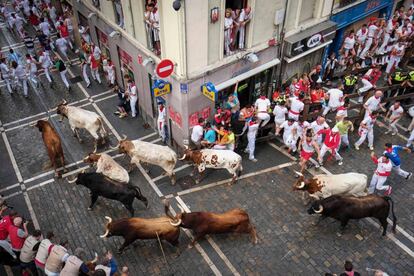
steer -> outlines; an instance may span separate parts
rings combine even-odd
[[[56,170],[59,168],[59,163],[65,170],[65,164],[64,155],[61,143],[61,140],[58,134],[48,121],[43,120],[39,120],[31,126],[37,127],[42,134],[42,138],[45,146],[51,163],[55,171],[55,177],[61,177],[61,173]]]
[[[233,176],[230,184],[234,183],[240,175],[243,169],[242,166],[242,157],[236,153],[230,150],[217,150],[213,149],[191,150],[186,146],[183,156],[178,160],[187,160],[192,161],[200,174],[200,178],[196,180],[196,184],[200,182],[203,176],[203,174],[206,168],[221,169],[226,169]]]
[[[245,210],[237,208],[238,209],[232,209],[224,213],[200,212],[196,212],[186,213],[179,204],[179,206],[182,212],[176,215],[175,217],[171,214],[168,202],[164,202],[165,208],[165,214],[172,220],[170,225],[178,225],[184,228],[191,229],[195,236],[191,244],[192,247],[196,241],[208,234],[233,233],[248,233],[251,235],[253,243],[257,245],[258,239],[256,230],[250,221],[249,216]]]
[[[367,176],[363,174],[355,173],[350,173],[331,175],[326,175],[322,174],[316,175],[310,179],[305,179],[301,173],[297,172],[295,173],[299,175],[299,178],[296,182],[293,187],[294,190],[298,190],[307,191],[311,197],[317,200],[321,199],[326,198],[332,195],[347,195],[354,196],[358,197],[367,195]]]
[[[120,183],[125,183],[123,184],[129,183],[129,176],[127,171],[121,166],[111,157],[105,153],[98,154],[94,153],[91,153],[82,160],[86,163],[90,163],[92,165],[96,165],[96,173],[101,173],[107,177],[111,179]]]
[[[386,235],[387,227],[388,223],[387,218],[389,214],[390,206],[393,218],[393,232],[395,232],[397,219],[394,213],[393,202],[391,198],[387,196],[381,196],[373,194],[356,198],[352,196],[348,197],[336,195],[314,202],[308,210],[308,214],[321,214],[322,218],[330,217],[340,221],[341,223],[341,230],[344,229],[350,219],[359,219],[367,217],[373,217],[379,220],[383,228],[382,235]]]
[[[126,218],[113,221],[109,216],[105,217],[108,221],[105,227],[105,233],[99,237],[104,238],[114,236],[121,236],[124,238],[124,242],[117,252],[122,253],[125,248],[137,239],[160,239],[168,241],[172,246],[178,246],[180,231],[179,223],[174,223],[169,217],[149,218],[150,219],[136,217],[132,218]]]
[[[138,140],[127,140],[126,135],[120,141],[117,147],[122,154],[127,154],[131,159],[130,168],[131,170],[133,165],[138,166],[142,162],[160,166],[170,178],[173,186],[176,181],[174,169],[176,165],[177,160],[177,156],[175,152],[167,146],[163,146],[150,143]]]
[[[94,147],[94,152],[96,152],[99,139],[102,139],[102,144],[104,144],[107,133],[104,127],[103,121],[101,117],[94,112],[89,111],[78,107],[73,106],[69,106],[66,100],[63,100],[57,107],[57,114],[61,115],[60,123],[64,117],[68,118],[69,123],[70,127],[73,132],[75,137],[77,137],[78,141],[82,144],[82,140],[79,135],[78,129],[84,129],[92,135],[95,140]]]
[[[91,196],[91,203],[88,210],[92,210],[93,207],[99,196],[119,201],[123,204],[133,217],[134,213],[133,202],[135,198],[142,201],[148,209],[148,200],[142,195],[140,190],[138,187],[128,184],[121,184],[110,179],[99,173],[85,173],[83,172],[78,174],[76,178],[72,180],[68,180],[69,183],[75,183],[78,185],[82,185],[86,187],[90,190]]]

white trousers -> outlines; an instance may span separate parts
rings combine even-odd
[[[393,67],[397,67],[400,61],[400,57],[392,56],[391,55],[387,64],[386,71],[387,75],[388,74],[390,73]]]
[[[270,115],[267,113],[263,112],[259,112],[258,114],[257,112],[257,118],[261,121],[260,126],[262,127],[266,125],[270,120]]]
[[[365,46],[360,55],[360,58],[363,58],[361,59],[365,58],[366,53],[367,53],[371,46],[373,41],[373,38],[369,37],[368,37],[366,41]]]
[[[366,139],[368,136],[368,146],[371,147],[373,146],[374,134],[373,128],[370,128],[370,129],[362,131],[359,139],[355,144],[358,146],[360,146]]]
[[[333,111],[337,109],[339,106],[331,106],[327,105],[326,107],[325,105],[323,112],[323,116],[326,116],[327,115],[329,111],[333,110]]]
[[[231,29],[229,29],[224,31],[224,42],[225,50],[225,54],[228,55],[230,54],[231,35]]]
[[[322,161],[324,156],[329,150],[330,153],[330,149],[324,144],[323,144],[320,151],[320,157]],[[338,154],[338,150],[335,150],[335,159],[338,161],[343,159],[339,153]]]
[[[398,133],[398,131],[397,124],[400,119],[396,119],[394,122],[392,116],[390,119],[391,124],[390,122],[389,125],[389,129],[394,133]]]
[[[347,146],[349,146],[349,140],[347,132],[346,134],[341,135],[340,138],[341,136],[341,140],[340,147],[342,143],[343,144]]]
[[[27,96],[28,94],[28,89],[27,78],[25,77],[23,78],[16,78],[16,82],[18,86],[23,87],[23,92],[24,96]]]
[[[130,105],[131,109],[132,117],[136,117],[137,114],[135,113],[137,113],[136,109],[136,105],[138,98],[137,96],[131,96],[130,99]]]
[[[244,46],[245,42],[245,26],[240,26],[239,29],[239,49],[244,49],[245,45]]]
[[[406,178],[409,174],[410,173],[400,168],[400,165],[396,166],[393,166],[392,169],[397,172],[398,175],[403,177]]]
[[[67,47],[61,47],[60,46],[59,51],[62,55],[64,59],[67,59],[65,60],[69,61],[69,56],[68,58],[67,49],[68,51]]]
[[[369,81],[363,78],[361,80],[363,84],[363,87],[362,87],[358,89],[358,93],[361,94],[365,92],[370,90],[373,86]],[[358,102],[362,102],[363,98],[363,96],[361,96],[358,98]]]
[[[3,75],[3,78],[6,84],[8,90],[11,95],[13,93],[11,85],[10,78],[7,74],[7,76],[5,75]]]
[[[49,83],[52,83],[52,80],[50,74],[49,67],[43,67],[44,71],[44,72]]]
[[[82,72],[85,83],[86,81],[87,86],[91,85],[90,84],[90,80],[87,73],[87,65],[85,64],[83,65],[82,66]]]
[[[163,141],[164,141],[166,137],[164,128],[165,122],[164,120],[158,120],[157,123],[158,131],[160,136],[162,140]]]
[[[297,149],[297,145],[296,147],[298,136],[293,136],[292,134],[288,133],[286,135],[284,134],[283,136],[284,144],[293,151],[295,152]]]
[[[65,71],[61,71],[60,74],[62,80],[66,87],[67,88],[69,88],[70,87],[68,81],[66,77],[67,70],[63,70]]]
[[[94,69],[91,68],[91,74],[93,79],[98,81],[99,84],[101,84],[101,80],[99,72],[99,69],[98,68]]]
[[[387,176],[380,176],[375,173],[374,173],[371,180],[368,190],[368,193],[371,194],[375,192],[375,190],[387,190],[389,187],[389,185],[384,185],[387,179]]]
[[[409,147],[411,146],[414,140],[414,128],[411,132],[409,139],[408,138],[406,146]]]
[[[115,73],[111,73],[113,74],[109,74],[107,75],[108,81],[111,85],[114,85],[115,83]]]
[[[246,150],[247,151],[249,152],[249,159],[251,160],[255,159],[254,154],[255,148],[255,144],[256,136],[254,132],[254,135],[253,135],[249,133],[247,134],[248,144]]]

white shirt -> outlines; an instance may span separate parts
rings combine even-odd
[[[344,43],[344,48],[348,50],[353,49],[355,44],[355,37],[352,37],[352,38],[348,36],[348,37],[345,38]]]
[[[49,56],[45,53],[42,53],[44,54],[39,57],[39,62],[40,62],[43,68],[47,68],[51,66],[51,61]]]
[[[63,50],[64,52],[67,48],[68,43],[66,39],[62,38],[60,38],[56,40],[55,43],[59,49]]]
[[[5,63],[1,63],[0,66],[0,70],[3,76],[3,77],[8,76],[9,72],[10,71],[8,67]]]
[[[244,22],[250,19],[251,19],[252,15],[252,13],[246,14],[245,9],[242,9],[240,12],[240,14],[237,20],[238,23]],[[246,27],[244,26],[240,26],[241,28]]]
[[[292,123],[294,124],[289,125],[289,121],[284,121],[286,122],[283,122],[281,126],[279,127],[284,129],[283,138],[285,141],[291,134],[292,130],[298,126],[297,122]]]
[[[158,114],[158,120],[159,122],[162,121],[164,122],[166,117],[166,109],[165,106],[161,112],[159,107],[158,110],[159,113]]]
[[[376,120],[375,120],[370,116],[366,117],[361,123],[362,124],[360,125],[365,124],[368,130],[373,128],[374,125]]]
[[[403,114],[404,111],[402,107],[400,105],[396,110],[393,104],[388,111],[392,111],[391,112],[390,118],[394,118],[399,117]]]
[[[343,96],[343,92],[340,90],[335,88],[327,90],[327,94],[329,95],[329,99],[328,106],[331,107],[335,108],[340,106],[341,104],[341,99]]]
[[[379,108],[379,105],[381,101],[381,97],[377,99],[375,96],[371,96],[365,103],[364,105],[367,107],[370,112],[375,111]]]
[[[284,121],[286,119],[286,115],[288,112],[287,108],[284,106],[276,105],[273,111],[274,117],[275,115],[274,120],[277,121]]]
[[[39,26],[42,31],[44,35],[49,36],[50,32],[50,24],[46,21],[42,22],[39,25]]]
[[[196,143],[200,142],[203,136],[204,131],[202,126],[200,125],[196,125],[195,127],[194,125],[191,136],[191,140],[195,143]]]
[[[290,98],[291,103],[290,108],[290,110],[289,110],[292,114],[297,115],[303,111],[304,107],[304,103],[295,97],[291,97],[293,98]]]
[[[20,79],[25,78],[26,76],[26,72],[25,68],[21,65],[19,64],[13,72],[14,76],[15,76]]]
[[[380,157],[379,159],[378,157],[378,162],[376,172],[378,174],[383,174],[388,173],[392,171],[392,163],[389,159],[387,163],[386,164],[385,159],[384,157]]]
[[[132,97],[137,97],[137,89],[135,84],[131,85],[129,85],[129,96]]]
[[[258,98],[255,103],[255,106],[259,113],[260,112],[266,112],[267,114],[267,111],[270,106],[270,100],[266,98],[264,99]]]
[[[310,126],[311,128],[311,124],[307,121],[304,121],[304,122],[300,124],[299,122],[295,122],[297,131],[297,135],[300,137],[302,137],[305,130],[306,131]]]
[[[369,26],[368,29],[368,37],[369,37],[373,38],[375,34],[376,30],[377,32],[378,27],[375,25],[373,24]]]
[[[231,31],[231,27],[233,24],[233,20],[230,16],[229,18],[225,17],[224,24],[225,31],[227,32]]]
[[[325,129],[329,129],[329,125],[325,122],[322,124],[318,124],[317,120],[316,120],[312,122],[310,126],[315,134],[316,135],[320,136],[321,135],[323,134],[317,134],[320,130]]]
[[[362,29],[359,29],[356,34],[357,39],[360,43],[364,43],[367,37],[368,32],[366,29],[364,33]]]
[[[28,65],[30,72],[37,72],[37,67],[35,63],[32,59],[26,59],[26,62],[29,66]]]

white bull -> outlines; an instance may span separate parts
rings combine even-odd
[[[115,161],[112,157],[105,153],[97,154],[91,153],[82,160],[87,163],[95,164],[96,168],[96,173],[101,173],[107,177],[117,182],[123,183],[125,184],[129,183],[129,175],[126,169],[125,169]]]
[[[221,169],[226,169],[233,177],[231,183],[232,185],[237,179],[237,178],[243,170],[242,165],[242,157],[238,154],[230,150],[217,150],[213,149],[191,150],[186,147],[183,157],[178,160],[188,160],[193,162],[201,175],[202,175],[206,168]],[[198,183],[200,181],[199,179],[195,181]]]
[[[131,165],[138,165],[142,162],[152,164],[161,167],[170,178],[173,186],[176,182],[174,169],[176,165],[177,159],[177,154],[171,149],[167,146],[163,146],[151,143],[138,140],[126,140],[125,136],[119,143],[118,147],[120,152],[128,155],[131,159]]]
[[[59,120],[62,121],[64,117],[68,118],[69,123],[70,127],[78,141],[82,144],[82,140],[79,135],[78,129],[84,129],[92,135],[95,140],[94,147],[94,152],[96,152],[97,148],[98,141],[101,137],[104,144],[107,133],[104,127],[103,121],[101,117],[94,112],[89,111],[78,107],[73,106],[69,106],[65,99],[57,107],[57,114],[59,114],[63,117]]]
[[[307,191],[309,195],[317,200],[329,197],[330,196],[335,195],[354,196],[359,197],[367,195],[367,177],[365,174],[355,173],[349,173],[330,175],[319,174],[310,179],[305,179],[303,175],[297,172],[296,173],[300,176],[298,180],[294,185],[294,190],[298,190]]]

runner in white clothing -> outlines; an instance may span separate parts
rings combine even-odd
[[[40,65],[43,69],[47,79],[51,87],[52,87],[52,79],[50,75],[49,69],[52,65],[52,61],[48,53],[46,52],[40,52],[39,57],[39,61],[36,63]]]
[[[330,110],[334,111],[339,107],[340,107],[344,97],[343,91],[339,89],[334,87],[334,88],[329,89],[326,94],[329,98],[328,104],[325,107],[323,111],[323,116],[326,116]]]
[[[166,142],[166,134],[165,130],[166,118],[166,110],[164,105],[161,101],[158,105],[158,112],[157,125],[158,131],[163,143],[165,144]]]
[[[296,122],[292,119],[287,119],[281,126],[277,128],[275,135],[277,136],[279,135],[281,130],[283,129],[284,130],[283,135],[283,140],[288,149],[289,154],[291,151],[296,152],[297,148],[296,146],[297,140],[299,137],[297,133],[297,129],[298,123]]]
[[[304,97],[303,93],[300,93],[298,98],[295,97],[289,98],[290,106],[288,117],[289,119],[293,119],[294,121],[298,121],[299,119],[300,113],[303,111],[304,107],[303,99]]]
[[[5,81],[6,85],[10,95],[14,94],[12,89],[10,79],[11,81],[10,70],[8,66],[7,66],[5,58],[0,58],[0,70],[2,79]]]
[[[277,104],[274,108],[273,111],[275,126],[275,131],[286,119],[286,114],[288,114],[288,111],[286,107],[285,106],[285,102],[281,101],[283,102],[277,102]]]
[[[59,33],[56,34],[57,38],[55,42],[56,45],[59,51],[62,55],[64,60],[66,60],[67,64],[71,65],[71,62],[69,58],[67,53],[68,49],[68,45],[69,45],[68,41],[64,38],[63,39]]]
[[[371,152],[371,158],[376,165],[377,163],[377,168],[374,173],[371,180],[368,190],[368,193],[372,194],[376,190],[385,191],[384,195],[388,195],[391,194],[392,188],[392,187],[388,185],[384,185],[388,177],[391,173],[392,167],[392,162],[384,155],[379,158],[376,157],[374,152]]]
[[[266,125],[270,120],[270,116],[268,112],[269,109],[271,104],[269,99],[263,94],[256,100],[255,104],[255,108],[257,113],[257,115],[256,115],[259,120],[260,127],[262,127]]]
[[[25,98],[28,98],[28,93],[27,76],[26,71],[23,65],[18,65],[14,60],[12,63],[13,72],[12,70],[12,75],[15,80],[16,84],[16,88],[18,86],[23,87],[23,94]]]
[[[369,116],[362,121],[358,130],[358,133],[360,137],[358,141],[354,144],[356,150],[359,150],[361,145],[365,140],[368,136],[368,146],[372,152],[372,150],[374,150],[373,144],[374,140],[374,131],[373,129],[378,115],[377,111],[373,111]]]
[[[43,34],[47,36],[48,38],[50,35],[51,31],[51,27],[48,21],[47,22],[47,18],[43,18],[42,22],[39,24],[39,28],[42,30]]]
[[[257,160],[254,155],[255,149],[255,144],[257,133],[259,128],[259,124],[254,116],[251,121],[248,124],[248,132],[247,134],[248,144],[245,150],[245,152],[248,152],[249,154],[249,160],[253,162],[257,162]]]
[[[404,112],[404,110],[400,104],[400,102],[395,102],[389,109],[385,117],[385,120],[388,121],[389,125],[389,130],[384,133],[387,134],[391,132],[393,136],[397,134],[398,132],[397,124],[398,122],[401,118]]]
[[[26,54],[26,71],[29,77],[29,80],[37,87],[39,87],[39,81],[37,75],[37,67],[35,59],[29,54]]]
[[[385,111],[381,103],[381,98],[382,100],[383,93],[381,90],[377,90],[373,96],[372,96],[365,102],[363,106],[365,109],[365,114],[364,119],[368,117],[373,111],[377,111],[380,109],[383,111]]]
[[[326,122],[324,117],[322,116],[318,116],[316,120],[311,123],[310,126],[313,131],[314,135],[314,138],[318,145],[321,146],[323,141],[323,136],[322,134],[318,134],[319,131],[323,129],[328,129],[330,128],[328,124]]]

